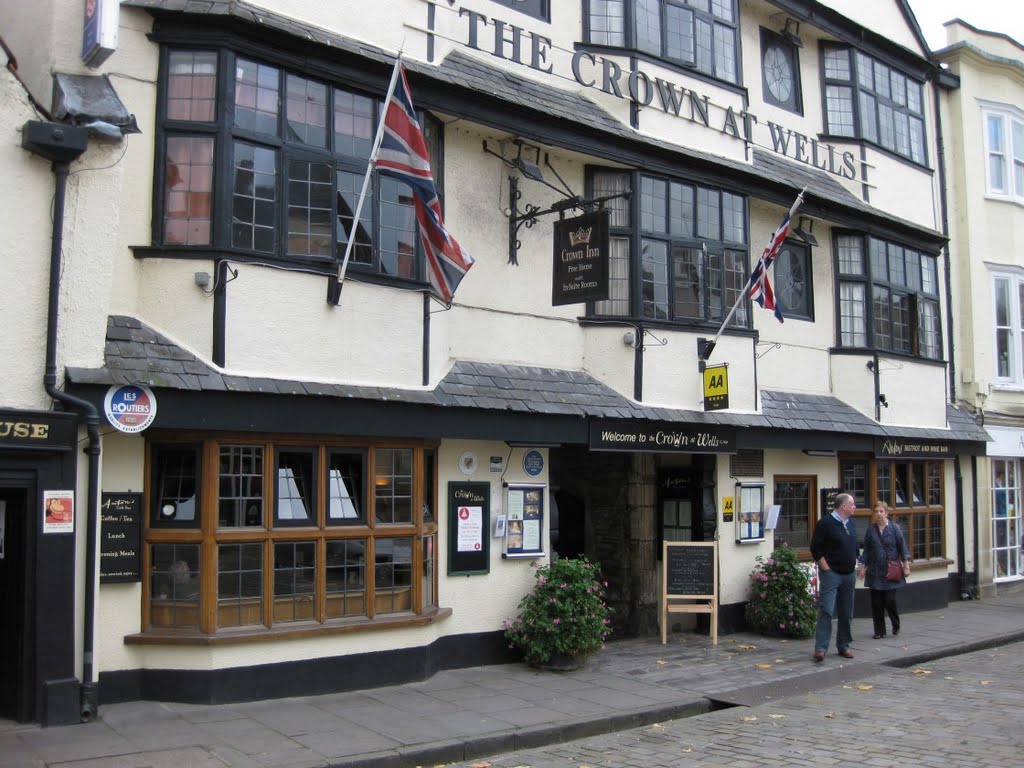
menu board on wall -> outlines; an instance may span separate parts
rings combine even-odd
[[[102,493],[100,509],[101,532],[100,541],[100,583],[136,582],[141,580],[141,521],[142,493]]]
[[[490,482],[448,482],[448,574],[481,574],[489,572],[490,518]]]
[[[504,558],[523,558],[543,556],[544,552],[544,498],[546,484],[509,484],[506,489],[506,509],[507,519]]]

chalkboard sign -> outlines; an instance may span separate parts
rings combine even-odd
[[[663,555],[662,595],[660,615],[662,645],[666,643],[671,613],[704,614],[710,616],[710,633],[713,644],[717,644],[718,625],[717,570],[717,542],[663,542]]]
[[[490,521],[490,493],[491,487],[489,482],[448,482],[448,575],[484,574],[489,572]]]
[[[102,493],[100,509],[101,526],[100,533],[100,583],[137,582],[141,580],[141,521],[142,493]]]
[[[715,594],[715,551],[713,542],[704,543],[688,542],[665,542],[665,559],[666,597],[682,597],[712,599]]]

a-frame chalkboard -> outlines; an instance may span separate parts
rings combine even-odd
[[[663,565],[661,619],[661,637],[663,645],[667,640],[667,630],[669,613],[702,613],[710,615],[712,643],[717,645],[718,570],[717,566],[718,550],[717,542],[675,542],[665,541],[663,547]]]

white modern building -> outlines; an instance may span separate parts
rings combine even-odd
[[[855,494],[861,531],[877,497],[893,505],[915,559],[902,608],[943,606],[970,582],[974,467],[989,438],[960,399],[950,359],[951,264],[943,229],[935,65],[905,1],[795,0],[394,0],[354,2],[132,0],[94,3],[3,0],[3,41],[18,66],[1,72],[6,185],[0,335],[0,496],[5,524],[0,606],[0,717],[56,724],[91,717],[102,703],[140,698],[214,702],[314,693],[422,678],[440,669],[509,659],[500,626],[533,582],[533,563],[581,552],[603,567],[621,636],[658,633],[663,541],[717,542],[719,631],[740,627],[754,560],[784,541],[806,553],[811,528],[839,490]],[[352,225],[385,95],[400,50],[450,232],[475,259],[449,306],[433,298],[410,187],[374,170],[362,216]],[[802,190],[803,199],[769,275],[785,322],[750,301],[747,283],[765,245]],[[336,279],[350,239],[353,246],[339,299]]]

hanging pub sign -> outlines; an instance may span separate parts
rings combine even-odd
[[[553,228],[554,254],[553,267],[552,306],[607,299],[609,294],[609,211],[603,209],[580,216],[556,221]]]
[[[937,458],[941,459],[954,457],[953,447],[950,443],[932,442],[925,440],[919,440],[899,438],[874,438],[875,458]]]

